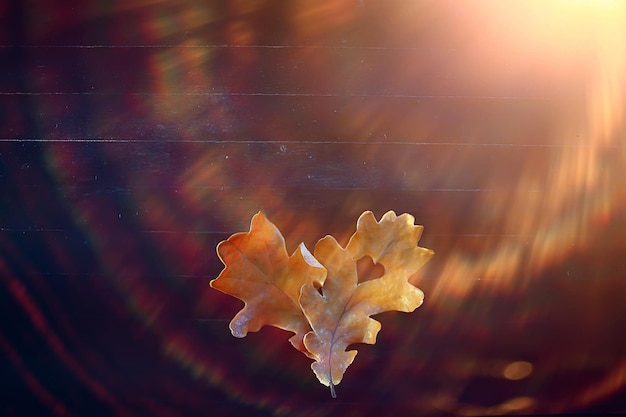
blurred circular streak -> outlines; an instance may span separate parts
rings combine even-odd
[[[0,349],[4,350],[5,355],[9,358],[14,368],[16,368],[26,384],[40,402],[48,407],[55,415],[69,417],[73,415],[72,413],[68,412],[66,406],[47,391],[33,374],[26,369],[16,351],[12,349],[11,345],[5,341],[0,333]]]
[[[535,398],[523,396],[525,397],[516,397],[494,406],[488,407],[475,406],[473,405],[462,406],[458,411],[460,415],[471,416],[478,416],[503,415],[511,413],[518,413],[523,411],[526,414],[531,414],[536,403]]]
[[[0,258],[0,272],[11,295],[24,311],[35,329],[45,341],[54,354],[68,369],[74,376],[88,387],[89,391],[105,404],[109,406],[122,416],[128,415],[128,411],[115,395],[115,394],[90,373],[88,368],[82,364],[64,342],[61,334],[56,333],[21,279],[16,278],[13,273],[7,270],[4,262]],[[21,363],[19,356],[13,356],[11,345],[2,346],[12,358],[13,364],[21,375],[24,381],[39,399],[45,404],[51,404],[54,411],[65,412],[65,406],[56,400]],[[28,273],[38,273],[35,271],[29,271],[27,266]]]
[[[343,26],[353,21],[358,15],[363,2],[358,0],[333,0],[322,2],[311,0],[295,0],[290,2],[289,11],[290,29],[295,35],[295,40],[297,43],[304,42],[319,46],[320,39],[327,39],[328,31],[341,31]]]
[[[604,380],[597,384],[591,385],[578,396],[576,398],[576,402],[579,406],[583,407],[594,403],[615,394],[625,386],[626,386],[626,359],[625,359],[614,365],[609,374]],[[564,410],[565,406],[560,409]]]
[[[169,357],[177,361],[182,368],[188,370],[196,378],[203,379],[211,385],[219,388],[231,398],[235,398],[248,404],[256,402],[252,393],[242,391],[243,387],[235,385],[229,378],[225,378],[223,369],[218,360],[205,351],[197,352],[197,342],[185,336],[180,336],[166,317],[168,305],[172,302],[170,294],[163,292],[161,285],[147,285],[144,268],[141,264],[132,261],[133,254],[139,253],[135,239],[111,240],[110,237],[124,235],[113,231],[116,227],[111,221],[112,217],[107,216],[113,208],[106,200],[97,205],[91,200],[78,195],[67,196],[74,201],[73,214],[78,226],[88,235],[99,261],[98,267],[111,277],[110,283],[126,301],[129,310],[161,341],[163,352]],[[72,171],[72,164],[65,159],[72,156],[69,147],[54,147],[48,147],[47,160],[57,180],[65,187],[73,187],[84,176]],[[156,211],[157,215],[156,219],[161,225],[170,218],[169,213]],[[157,209],[163,201],[154,200],[151,204],[149,200],[150,208]],[[113,154],[110,161],[112,171],[116,168]],[[189,244],[182,247],[189,249]]]

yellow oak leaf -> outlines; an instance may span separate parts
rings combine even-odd
[[[234,337],[244,337],[249,332],[255,332],[265,325],[270,325],[296,333],[289,340],[295,348],[310,356],[303,345],[303,336],[311,330],[298,302],[302,285],[321,286],[326,276],[326,270],[315,259],[302,243],[291,256],[287,255],[284,239],[280,232],[260,211],[252,217],[250,232],[236,234],[217,245],[217,252],[225,267],[218,277],[210,282],[211,287],[242,300],[246,304],[232,319],[229,326]]]
[[[414,225],[414,217],[407,214],[397,216],[393,211],[387,212],[378,223],[371,211],[366,211],[358,220],[357,229],[343,249],[331,235],[317,242],[313,256],[302,243],[291,256],[287,255],[284,238],[276,227],[260,212],[253,216],[249,233],[236,233],[217,246],[217,252],[225,267],[218,277],[210,282],[211,287],[243,300],[245,305],[230,322],[231,333],[237,337],[244,337],[249,331],[258,331],[263,325],[270,325],[296,333],[289,339],[293,346],[315,361],[311,366],[320,382],[330,387],[332,396],[335,397],[334,385],[339,384],[347,367],[354,361],[357,351],[345,349],[353,343],[375,343],[381,324],[369,316],[392,310],[411,312],[423,302],[423,292],[407,281],[434,254],[431,250],[417,246],[423,227]],[[367,256],[384,267],[385,272],[380,278],[359,282],[356,262]]]
[[[359,218],[356,231],[344,250],[331,235],[320,240],[315,247],[314,256],[327,270],[328,274],[321,291],[311,284],[303,285],[299,301],[312,329],[304,338],[304,345],[315,361],[311,367],[321,383],[330,387],[332,396],[335,397],[334,385],[339,384],[347,367],[352,363],[357,353],[355,350],[345,351],[348,346],[355,343],[374,344],[381,325],[371,315],[393,310],[411,312],[421,305],[424,297],[422,291],[410,284],[407,279],[432,257],[434,251],[416,246],[424,227],[414,225],[414,217],[407,214],[397,216],[393,211],[387,212],[378,223],[372,212],[367,211]],[[379,278],[359,283],[357,273],[357,261],[365,256],[369,256],[384,267],[385,273]]]

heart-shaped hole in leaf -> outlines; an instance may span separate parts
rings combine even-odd
[[[358,280],[360,283],[368,281],[382,277],[384,275],[385,271],[384,267],[380,264],[375,263],[370,256],[364,256],[358,260],[356,264]]]

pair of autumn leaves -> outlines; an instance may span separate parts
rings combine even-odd
[[[230,322],[231,333],[236,337],[244,337],[250,331],[258,331],[263,325],[270,325],[295,333],[289,340],[294,347],[315,361],[311,366],[319,381],[331,389],[331,395],[335,397],[334,385],[339,384],[347,367],[351,364],[357,354],[356,350],[346,351],[347,346],[356,343],[374,344],[381,324],[369,316],[388,311],[412,312],[423,303],[423,292],[408,282],[409,278],[433,256],[432,250],[416,246],[424,227],[414,224],[414,217],[408,214],[397,215],[390,210],[377,222],[372,212],[366,211],[358,218],[356,231],[344,249],[331,235],[318,240],[312,255],[302,242],[292,255],[288,257],[284,239],[279,230],[260,212],[253,216],[249,233],[236,233],[217,246],[217,252],[225,267],[218,277],[210,282],[211,287],[244,301],[245,305]],[[357,261],[367,255],[386,270],[380,278],[359,282],[357,271]]]

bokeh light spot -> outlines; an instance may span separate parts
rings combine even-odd
[[[504,369],[502,373],[505,378],[511,380],[518,380],[523,379],[529,376],[533,372],[533,367],[531,363],[524,361],[517,361],[509,363]]]

